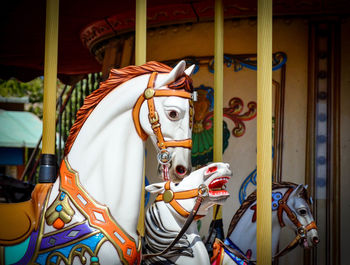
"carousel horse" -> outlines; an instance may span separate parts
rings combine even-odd
[[[65,146],[65,156],[60,166],[58,177],[54,183],[41,183],[36,185],[31,200],[19,204],[0,204],[0,264],[140,264],[140,241],[136,230],[139,214],[143,176],[145,141],[149,135],[159,152],[159,160],[168,170],[166,176],[176,181],[183,179],[190,172],[191,144],[191,131],[193,110],[192,95],[192,82],[190,76],[193,66],[185,70],[185,62],[181,61],[174,69],[157,62],[150,62],[140,66],[129,66],[118,70],[113,68],[107,80],[101,83],[100,87],[85,99],[84,104],[80,109]]]
[[[209,256],[197,230],[197,225],[194,221],[206,215],[209,208],[216,204],[222,205],[230,195],[225,189],[225,185],[232,174],[228,164],[224,163],[214,163],[195,171],[179,183],[167,182],[152,184],[146,187],[146,190],[156,195],[155,201],[146,212],[146,218],[145,223],[146,227],[144,253],[143,257],[145,264],[196,264],[201,265],[210,264]]]
[[[282,182],[278,183],[273,183],[272,192],[272,251],[273,259],[284,255],[293,249],[299,244],[306,249],[317,245],[319,241],[317,228],[311,210],[312,199],[307,195],[306,186],[296,184],[287,182]],[[256,254],[256,192],[253,192],[243,203],[232,219],[228,230],[228,234],[224,242],[216,240],[214,244],[214,253],[211,259],[213,265],[224,265],[233,264],[246,265],[255,264]],[[296,237],[283,249],[277,253],[278,243],[281,230],[285,226],[295,231]]]

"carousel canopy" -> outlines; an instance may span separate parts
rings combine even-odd
[[[77,0],[73,1],[61,0],[59,14],[58,74],[62,78],[68,75],[76,75],[101,71],[101,66],[90,52],[91,45],[106,38],[117,37],[121,34],[134,31],[135,1],[99,0]],[[23,81],[28,81],[39,75],[43,75],[45,26],[45,0],[40,0],[35,2],[27,0],[19,1],[1,1],[0,31],[2,39],[0,43],[0,78],[5,79],[15,77]],[[202,0],[147,0],[148,27],[156,27],[173,24],[190,23],[212,20],[214,16],[214,1]],[[280,0],[274,2],[274,15],[280,16],[311,15],[350,15],[349,8],[346,0],[312,0],[304,1]],[[225,0],[224,4],[225,10],[225,18],[256,17],[256,0],[247,0],[233,1]]]

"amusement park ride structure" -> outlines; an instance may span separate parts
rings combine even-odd
[[[257,264],[271,264],[271,201],[272,149],[272,128],[271,124],[272,110],[272,2],[260,0],[257,7],[255,1],[245,1],[236,5],[228,1],[216,0],[215,5],[210,1],[168,1],[167,6],[160,1],[149,1],[148,7],[145,0],[125,1],[108,10],[109,5],[108,1],[101,1],[100,6],[95,9],[92,1],[77,2],[77,6],[69,7],[66,1],[59,5],[58,0],[47,0],[46,30],[45,39],[45,57],[43,55],[43,40],[39,41],[37,47],[31,47],[33,54],[21,60],[1,55],[0,68],[2,77],[16,76],[25,80],[43,72],[42,62],[45,58],[44,68],[44,127],[42,139],[43,145],[38,188],[34,193],[33,201],[29,203],[38,202],[40,207],[45,207],[44,203],[45,199],[39,190],[45,191],[56,179],[57,173],[55,153],[56,109],[56,87],[57,75],[64,82],[72,84],[84,74],[100,71],[101,66],[92,58],[91,53],[102,65],[102,79],[106,79],[112,67],[121,68],[133,63],[138,66],[145,65],[146,61],[147,28],[159,27],[181,23],[195,23],[214,19],[215,25],[214,82],[214,97],[213,126],[214,135],[213,158],[214,162],[222,162],[223,144],[222,134],[223,104],[224,18],[257,16],[258,33],[257,58],[258,81],[257,106],[257,171],[259,176],[257,187]],[[66,194],[70,196],[76,195],[81,201],[73,205],[75,210],[83,208],[84,201],[95,206],[94,221],[113,219],[114,215],[110,218],[109,211],[97,204],[94,200],[105,203],[106,197],[92,198],[81,188],[83,194],[74,194],[67,182],[61,181],[61,191],[56,186],[57,194],[49,202],[53,208],[48,209],[46,221],[56,229],[62,228],[72,217],[72,210],[67,202]],[[299,14],[349,14],[347,8],[341,9],[341,0],[332,10],[330,2],[325,0],[321,6],[316,0],[291,2],[286,0],[278,2],[273,8],[277,15],[292,15],[303,7]],[[144,106],[148,105],[152,128],[148,130],[158,148],[165,150],[167,138],[163,137],[154,110],[153,96],[144,91]],[[81,168],[84,172],[85,163],[73,158],[74,162],[63,160],[61,176],[67,174],[67,181],[80,189],[79,178],[75,168]],[[141,200],[137,229],[140,236],[144,234],[143,220],[144,212],[144,188],[140,186],[141,193],[133,199]],[[115,245],[120,257],[132,256],[133,260],[124,259],[122,263],[140,262],[140,257],[135,253],[136,248],[119,248]],[[29,1],[24,1],[22,6],[18,7],[14,4],[8,4],[8,14],[4,15],[5,20],[17,9],[21,12],[16,16],[27,13]],[[337,255],[339,230],[335,226],[331,258],[333,262],[340,263]],[[339,219],[339,200],[335,199],[331,206],[336,221]],[[174,136],[176,140],[186,139],[182,144],[189,148],[189,136],[185,133],[182,137]],[[33,216],[35,221],[40,213],[36,205],[31,205]],[[11,54],[11,43],[1,44],[2,50]],[[160,157],[164,159],[165,165],[171,157],[164,150]],[[339,182],[334,176],[333,192],[339,191]],[[91,255],[95,253],[77,248],[78,253],[83,263],[83,253],[87,251]],[[72,23],[72,18],[68,19],[70,11],[78,18],[76,23]],[[119,239],[118,235],[127,238],[122,230],[118,230],[115,241]],[[35,231],[38,227],[38,223],[33,222],[29,228]],[[95,265],[99,260],[94,255],[90,262]],[[57,218],[62,210],[68,217]],[[316,33],[323,30],[316,25],[313,29]],[[94,181],[85,180],[87,185],[94,186]],[[182,100],[190,100],[188,95],[182,94]],[[92,213],[80,213],[83,217],[92,216]],[[172,159],[186,159],[186,154]],[[100,242],[104,242],[102,235],[96,249],[100,249]],[[134,240],[125,240],[128,244],[135,245]],[[176,73],[172,81],[182,77]],[[279,144],[276,148],[281,147],[283,139],[279,139]],[[132,231],[133,238],[137,238],[136,231]],[[163,176],[168,176],[168,171],[163,170]],[[42,29],[43,23],[29,22],[41,24],[37,27]],[[332,158],[338,161],[335,152]],[[58,10],[64,15],[60,19]],[[77,58],[77,63],[73,63],[73,57]],[[191,124],[191,113],[187,123]],[[193,107],[189,102],[188,111]],[[106,250],[114,249],[113,244]],[[89,90],[85,88],[84,93],[88,94]],[[61,261],[69,262],[60,256]],[[311,113],[316,111],[310,106]],[[128,207],[119,204],[119,208]],[[3,28],[7,33],[10,28]],[[72,44],[79,40],[79,45]],[[180,66],[182,74],[184,66]],[[135,46],[129,45],[135,41]],[[313,156],[312,151],[307,156]],[[137,172],[143,177],[144,173]],[[131,255],[130,249],[135,250]],[[308,147],[313,147],[311,142]],[[320,38],[325,35],[319,34]],[[26,42],[22,39],[21,44]],[[180,176],[183,171],[179,170]]]

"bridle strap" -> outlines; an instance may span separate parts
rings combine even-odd
[[[285,194],[284,194],[283,198],[279,200],[278,212],[277,213],[280,226],[284,228],[285,224],[283,220],[283,211],[285,211],[288,217],[297,227],[297,228],[301,226],[301,225],[296,216],[294,212],[288,207],[287,202],[288,199],[294,188],[289,188]]]
[[[294,188],[289,188],[282,198],[279,202],[278,211],[277,213],[279,221],[280,226],[284,228],[285,224],[283,220],[283,211],[285,211],[288,217],[293,223],[297,228],[297,234],[295,238],[283,249],[277,254],[272,258],[277,258],[282,256],[286,254],[297,246],[299,240],[305,238],[307,234],[307,232],[313,229],[317,229],[317,224],[313,221],[304,227],[299,221],[294,213],[287,204],[287,201]]]
[[[296,237],[283,249],[276,254],[273,258],[278,258],[288,253],[296,247],[300,239],[304,239],[307,233],[307,232],[313,229],[317,229],[316,223],[313,221],[309,223],[305,228],[300,225],[298,228],[297,226],[298,230]],[[303,229],[301,232],[300,228],[303,228]]]
[[[313,229],[317,229],[317,226],[315,222],[313,221],[305,227],[306,232],[307,232]]]
[[[157,145],[161,150],[170,147],[175,147],[192,148],[192,140],[190,139],[181,140],[165,141],[161,129],[161,125],[159,122],[159,116],[156,110],[154,102],[154,97],[164,97],[175,96],[188,99],[192,98],[190,93],[186,91],[170,89],[155,90],[154,87],[156,78],[158,73],[154,71],[150,76],[147,87],[142,95],[141,94],[134,106],[132,114],[136,131],[142,140],[145,141],[148,136],[142,128],[140,123],[139,116],[140,110],[143,102],[147,99],[147,103],[149,112],[149,121],[151,125],[153,132],[157,139]]]
[[[288,217],[298,229],[302,228],[304,229],[306,233],[311,230],[313,229],[317,229],[316,223],[313,221],[310,223],[305,227],[300,223],[295,214],[290,208],[287,204],[287,201],[294,188],[289,188],[281,200],[279,200],[278,212],[277,213],[279,221],[280,226],[284,228],[285,224],[283,220],[283,211],[285,211]]]
[[[173,192],[170,187],[170,181],[167,181],[164,186],[165,190],[163,194],[160,194],[156,197],[155,202],[164,201],[165,203],[169,203],[176,212],[183,217],[187,218],[190,214],[187,210],[182,207],[177,201],[178,200],[194,198],[198,197],[200,195],[199,190],[198,188],[185,191],[177,192]],[[193,219],[197,220],[203,217],[202,215],[196,215]]]
[[[313,221],[304,227],[299,221],[295,213],[291,210],[287,204],[287,201],[294,188],[289,188],[282,198],[279,202],[278,210],[277,214],[279,221],[280,226],[282,227],[286,226],[283,220],[283,211],[285,211],[288,217],[293,223],[297,228],[297,234],[295,238],[284,248],[271,258],[275,259],[281,257],[288,253],[296,247],[300,239],[302,239],[306,237],[307,232],[313,229],[317,229],[317,224]],[[256,263],[256,260],[251,260],[243,254],[227,245],[223,242],[221,240],[217,240],[222,246],[235,255],[241,259],[247,262]]]
[[[227,245],[221,240],[219,238],[215,238],[215,242],[219,244],[224,248],[228,250],[230,252],[234,254],[234,255],[242,260],[244,260],[247,264],[252,263],[256,263],[256,260],[251,260],[248,258],[243,254],[237,250]]]
[[[174,201],[175,200],[178,199],[185,199],[194,198],[198,196],[199,195],[197,187],[196,189],[193,189],[184,191],[176,192],[172,192]],[[159,194],[156,198],[156,201],[163,201],[164,199],[164,192],[163,194]],[[167,181],[165,184],[164,189],[165,187],[165,191],[170,190],[170,181]]]
[[[174,240],[162,251],[157,253],[141,255],[143,260],[148,259],[152,257],[159,256],[161,256],[168,252],[179,240],[187,230],[190,225],[194,219],[197,213],[204,198],[199,194],[199,195],[196,200],[196,202],[192,210],[187,218],[185,223],[181,230]]]

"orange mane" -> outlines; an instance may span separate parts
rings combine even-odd
[[[152,61],[140,66],[128,66],[121,69],[112,69],[107,80],[100,83],[100,87],[88,96],[85,98],[83,106],[78,110],[76,119],[73,125],[70,130],[69,136],[65,144],[64,157],[69,153],[72,146],[83,125],[96,106],[100,103],[100,101],[114,89],[123,83],[129,80],[138,76],[151,73],[155,71],[162,73],[169,73],[172,69],[172,68],[164,64]]]

